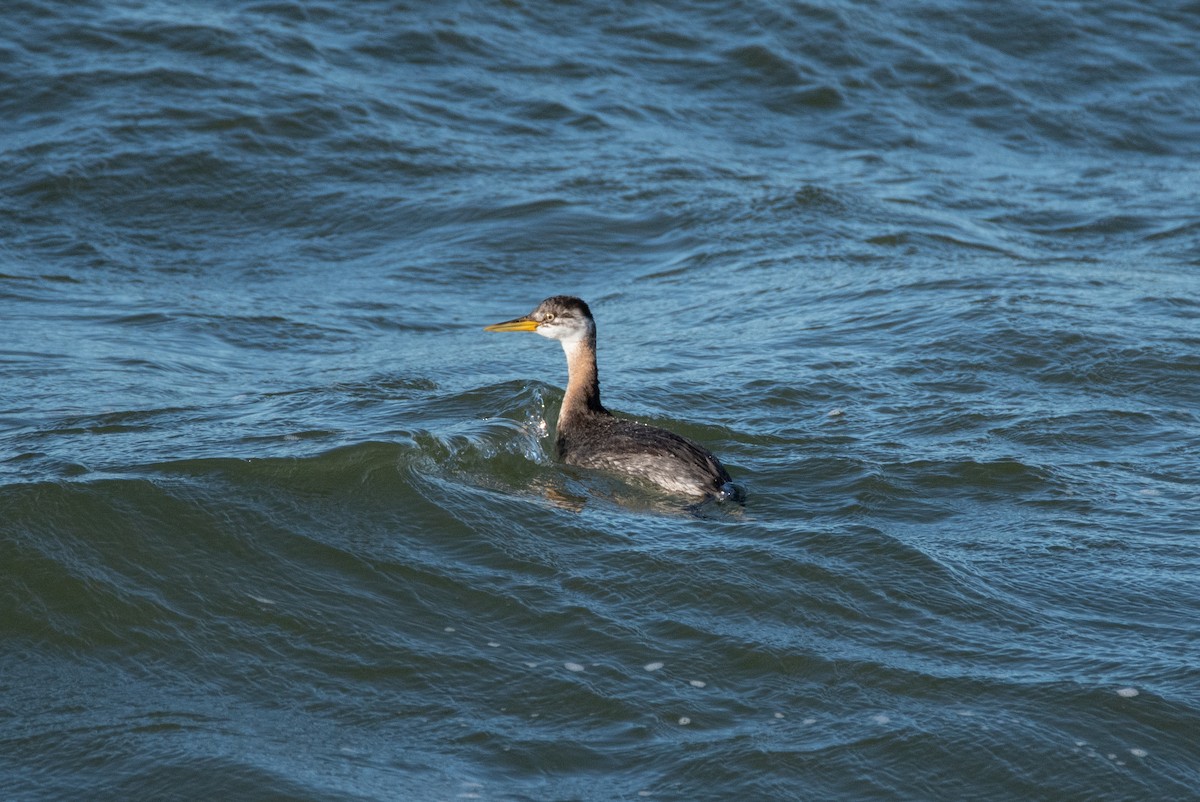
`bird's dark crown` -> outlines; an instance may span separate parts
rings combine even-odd
[[[575,296],[558,295],[547,298],[540,303],[537,308],[531,315],[535,320],[544,321],[550,316],[580,317],[586,320],[595,320],[586,302]]]

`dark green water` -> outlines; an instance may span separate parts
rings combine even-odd
[[[550,3],[22,2],[6,4],[0,62],[0,798],[7,800],[616,800],[655,799],[1200,800],[1200,215],[1200,8],[1194,3]],[[692,437],[719,454],[749,496],[745,507],[689,510],[678,500],[554,464],[551,437],[566,375],[560,348],[538,337],[482,332],[557,292],[585,296],[597,315],[606,406]]]

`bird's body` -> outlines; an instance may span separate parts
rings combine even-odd
[[[556,445],[559,458],[568,464],[626,474],[649,481],[670,492],[683,494],[723,496],[729,492],[726,485],[732,480],[715,456],[700,446],[667,430],[604,414],[572,425],[564,431],[560,424]]]
[[[554,296],[543,301],[534,312],[521,318],[487,327],[490,331],[533,331],[561,342],[568,361],[568,383],[558,421],[556,448],[559,459],[568,464],[620,473],[648,481],[670,492],[695,496],[710,496],[722,500],[738,495],[729,476],[717,458],[702,446],[664,429],[613,416],[601,403],[596,358],[596,333],[594,320],[586,303],[571,296]]]

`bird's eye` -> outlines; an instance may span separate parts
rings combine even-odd
[[[544,322],[551,322],[555,319],[555,314],[553,313],[548,313],[544,318]]]

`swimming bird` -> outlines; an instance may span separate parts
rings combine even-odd
[[[740,498],[740,493],[717,458],[705,448],[681,436],[661,428],[614,416],[601,404],[596,355],[596,325],[588,304],[575,296],[554,296],[543,300],[532,313],[512,320],[487,326],[484,330],[496,332],[529,331],[560,341],[565,352],[568,368],[568,382],[559,414],[556,438],[556,451],[559,459],[566,464],[624,474],[648,481],[671,493],[715,498],[720,501]]]

